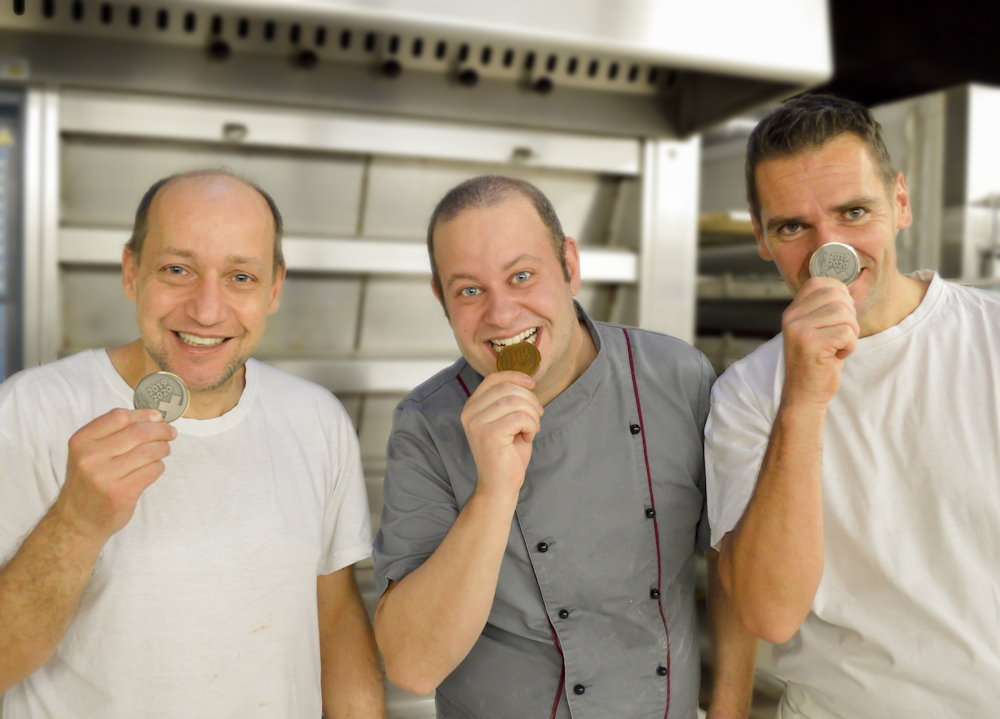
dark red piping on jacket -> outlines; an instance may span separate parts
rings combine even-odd
[[[644,422],[643,422],[640,398],[635,370],[631,341],[627,330],[623,328],[628,354],[640,429],[643,446],[643,451],[649,491],[650,507],[654,510],[653,523],[657,557],[657,588],[659,595],[657,602],[667,641],[667,704],[664,719],[669,715],[671,686],[670,663],[670,644],[669,631],[663,610],[662,601],[662,567],[658,526],[658,520],[655,510],[655,501],[647,448]]]

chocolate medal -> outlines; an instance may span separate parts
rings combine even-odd
[[[505,346],[500,352],[497,359],[497,370],[502,371],[515,370],[532,376],[539,369],[541,358],[539,351],[534,345],[525,341]]]

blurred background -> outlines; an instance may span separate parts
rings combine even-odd
[[[757,257],[743,193],[744,142],[755,121],[782,98],[810,88],[833,92],[872,105],[912,196],[916,222],[897,239],[901,269],[933,268],[950,278],[992,289],[1000,277],[1000,89],[995,47],[1000,11],[984,2],[901,7],[855,0],[720,0],[698,4],[685,0],[368,0],[0,0],[0,377],[82,349],[126,343],[135,337],[134,307],[121,296],[119,260],[139,197],[154,180],[174,172],[207,166],[231,168],[272,192],[285,217],[288,278],[280,312],[272,319],[258,357],[325,386],[343,400],[359,432],[374,522],[380,513],[384,452],[394,406],[411,388],[457,357],[453,337],[431,290],[423,232],[432,207],[448,188],[474,174],[505,173],[535,182],[553,201],[566,230],[582,244],[583,304],[593,317],[671,333],[700,347],[719,372],[780,330],[780,313],[790,298],[772,266]],[[770,716],[781,686],[762,648],[754,716]],[[433,716],[433,700],[389,688],[390,714],[396,719]],[[358,568],[369,609],[374,605],[369,563]]]

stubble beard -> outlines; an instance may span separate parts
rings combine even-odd
[[[222,388],[231,382],[234,376],[245,364],[247,357],[236,356],[230,362],[216,380],[207,385],[189,386],[189,390],[193,392],[211,392]],[[161,347],[154,347],[143,343],[146,351],[160,369],[174,374],[179,374],[169,360],[166,351]]]

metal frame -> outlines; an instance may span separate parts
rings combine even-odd
[[[699,160],[700,141],[696,138],[688,141],[650,140],[645,145],[642,191],[640,267],[639,276],[638,324],[642,327],[670,334],[690,343],[694,342],[696,287]]]
[[[23,247],[23,350],[24,366],[30,367],[56,358],[61,334],[61,322],[58,301],[58,265],[59,107],[58,91],[51,88],[32,88],[26,93],[24,130]]]

